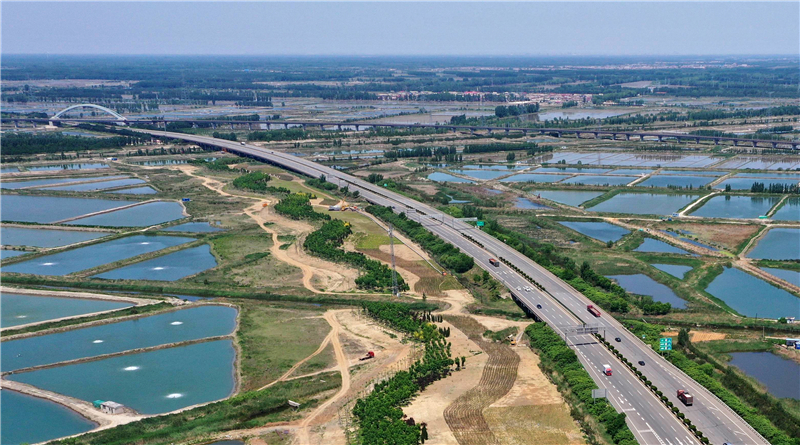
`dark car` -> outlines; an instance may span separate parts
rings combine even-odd
[[[538,304],[536,305],[537,309],[542,309],[542,308],[541,304]]]
[[[616,342],[621,342],[621,338],[617,337],[615,339]]]
[[[639,365],[644,366],[645,364],[646,363],[642,360],[638,361],[638,363]]]

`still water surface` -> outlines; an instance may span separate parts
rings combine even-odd
[[[474,181],[457,177],[452,175],[440,172],[435,172],[429,175],[428,174],[428,179],[438,182],[446,182],[467,183],[474,183]]]
[[[693,269],[691,266],[680,265],[668,264],[652,264],[652,266],[673,276],[680,279],[684,279],[686,273]]]
[[[775,213],[771,218],[775,220],[792,221],[800,221],[800,197],[792,197],[787,199],[784,203]]]
[[[581,204],[597,197],[605,193],[606,192],[584,191],[556,190],[540,190],[538,191],[532,191],[531,194],[541,196],[541,197],[549,200],[576,207]]]
[[[629,233],[629,230],[606,222],[588,222],[566,221],[557,221],[561,224],[584,235],[597,239],[604,242],[613,241],[617,241],[625,235]]]
[[[642,252],[665,253],[684,254],[688,254],[689,252],[677,247],[671,245],[665,242],[651,238],[645,238],[644,242],[638,247],[633,251]]]
[[[783,398],[791,398],[800,400],[800,364],[791,360],[783,358],[770,352],[735,352],[729,354],[734,358],[728,363],[737,367],[747,374],[753,377],[766,386],[767,390],[776,397]]]
[[[694,216],[698,216],[714,218],[756,218],[767,213],[781,199],[777,197],[761,197],[739,196],[727,196],[714,196],[707,201],[698,209],[690,213]]]
[[[163,229],[165,231],[187,232],[196,233],[200,233],[215,232],[225,230],[220,228],[212,226],[209,222],[190,222],[182,224]]]
[[[676,212],[698,198],[698,195],[675,194],[637,193],[628,193],[624,192],[616,195],[609,199],[589,208],[589,211],[619,213],[642,214],[667,215]]]
[[[58,247],[103,237],[111,234],[106,232],[66,230],[40,229],[17,227],[10,227],[2,226],[0,229],[0,239],[3,245],[11,246],[52,247]]]
[[[99,226],[122,227],[138,227],[154,225],[178,219],[185,217],[182,206],[176,202],[153,202],[121,210],[88,217],[69,222],[66,224],[75,225]]]
[[[0,327],[9,327],[59,318],[123,308],[132,306],[131,303],[101,300],[28,295],[8,293],[1,293],[0,298],[0,305],[2,309],[0,313]]]
[[[96,427],[95,423],[81,416],[77,413],[59,404],[5,389],[0,391],[0,436],[0,443],[7,445],[19,445],[25,443],[33,443],[44,442],[58,438],[86,432]]]
[[[747,257],[759,259],[788,260],[800,259],[800,229],[796,228],[773,228],[757,242],[756,246],[747,254]]]
[[[727,268],[722,274],[715,278],[707,288],[706,291],[723,301],[729,306],[741,314],[750,317],[760,317],[777,319],[781,317],[795,317],[800,318],[800,299],[788,292],[772,285],[767,282],[734,268]]]
[[[132,201],[74,198],[63,197],[8,195],[3,195],[0,201],[0,212],[3,221],[11,221],[49,223],[90,213],[107,210],[132,204]]]
[[[686,302],[675,294],[673,290],[667,286],[657,282],[648,276],[643,274],[633,274],[631,275],[618,275],[608,276],[608,278],[615,280],[628,292],[635,294],[651,296],[655,302],[670,303],[673,308],[686,308]]]
[[[112,279],[139,280],[174,281],[216,267],[217,263],[215,257],[211,252],[208,244],[199,246],[175,252],[162,256],[116,269],[94,276],[95,278]]]

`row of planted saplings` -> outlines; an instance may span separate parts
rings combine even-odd
[[[649,388],[652,393],[656,395],[663,404],[672,411],[672,412],[692,433],[702,444],[710,444],[709,440],[678,408],[647,378],[626,358],[609,342],[598,334],[594,334],[596,338],[636,375],[638,379],[644,383]]]
[[[531,283],[538,289],[541,291],[545,291],[545,288],[539,283],[518,267],[504,258],[499,256],[500,261],[507,265],[510,268],[519,274],[524,278]]]

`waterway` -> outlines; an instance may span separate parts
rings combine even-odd
[[[777,319],[783,317],[795,317],[800,318],[800,299],[788,292],[738,269],[732,268],[726,268],[723,273],[714,279],[707,288],[706,291],[723,301],[729,306],[741,314],[750,317],[760,317]]]
[[[153,202],[121,210],[88,217],[65,223],[71,225],[98,226],[123,227],[139,227],[155,225],[185,217],[182,206],[176,202]]]
[[[588,210],[598,212],[641,214],[668,215],[676,212],[698,198],[698,195],[674,194],[640,193],[630,193],[624,192],[616,195],[609,199],[589,208]]]
[[[114,401],[130,407],[143,414],[158,414],[172,411],[196,404],[205,403],[225,398],[231,395],[235,388],[234,371],[235,351],[231,340],[219,340],[191,345],[109,358],[101,360],[51,368],[13,375],[9,379],[90,402],[95,400]]]
[[[147,195],[156,194],[157,192],[156,190],[148,186],[144,186],[142,187],[137,187],[126,189],[117,190],[105,192],[106,193],[122,194],[131,195]]]
[[[715,218],[757,218],[767,213],[781,199],[777,197],[764,197],[734,196],[727,195],[723,196],[715,196],[706,201],[702,206],[691,213],[693,216],[697,216]]]
[[[4,246],[21,246],[42,247],[47,248],[58,247],[99,238],[109,235],[109,233],[104,232],[65,230],[28,228],[0,226],[0,240]]]
[[[618,240],[630,232],[629,230],[606,222],[589,222],[567,221],[558,221],[558,223],[589,237],[605,242]]]
[[[758,259],[789,260],[795,260],[800,259],[800,229],[796,228],[787,228],[777,227],[771,229],[758,241],[756,245],[747,255],[747,257]]]
[[[783,358],[770,352],[731,352],[732,360],[728,363],[737,367],[763,384],[771,394],[779,398],[791,398],[800,400],[800,364],[791,360]]]
[[[645,238],[644,242],[638,247],[633,251],[640,252],[666,253],[683,254],[689,254],[689,252],[677,247],[671,245],[663,241],[651,238]]]
[[[85,432],[94,429],[97,425],[73,411],[59,404],[38,398],[8,390],[0,390],[0,410],[2,414],[0,418],[0,442],[4,445],[19,445],[25,443],[38,443]]]
[[[1,352],[3,372],[17,369],[106,354],[172,343],[231,334],[235,328],[237,310],[228,306],[208,305],[174,311],[130,320],[78,329],[53,334],[37,336],[4,342]]]
[[[606,192],[594,191],[583,191],[561,190],[538,190],[530,192],[533,195],[538,195],[546,199],[568,205],[576,207],[585,202],[595,198],[604,194]]]
[[[158,236],[136,235],[120,238],[106,242],[78,248],[40,257],[6,266],[2,271],[11,272],[55,276],[61,276],[107,264],[170,247],[191,242],[194,238],[175,236]]]
[[[522,209],[551,209],[551,207],[532,201],[526,198],[517,198],[515,202],[515,208]]]
[[[93,199],[61,197],[18,195],[3,195],[0,201],[0,213],[3,221],[11,221],[45,223],[49,223],[90,213],[107,210],[132,204],[132,201]]]
[[[680,265],[668,264],[652,264],[652,266],[668,274],[680,279],[684,279],[686,273],[693,269],[691,266]]]
[[[665,303],[670,303],[672,307],[681,309],[686,307],[686,301],[677,296],[672,289],[667,286],[657,282],[648,276],[643,274],[634,274],[630,275],[616,275],[608,276],[609,279],[615,280],[628,292],[639,295],[644,295],[652,297],[654,301]]]
[[[6,293],[1,293],[0,298],[0,305],[2,309],[0,313],[0,327],[4,328],[59,318],[130,307],[132,303],[102,300],[59,297]]]
[[[211,253],[209,244],[204,244],[199,246],[175,252],[159,257],[126,266],[93,276],[96,278],[111,279],[136,280],[175,281],[207,270],[217,266],[216,257]]]

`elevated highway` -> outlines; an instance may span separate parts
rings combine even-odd
[[[713,444],[720,445],[726,442],[737,444],[769,444],[756,431],[719,399],[660,356],[607,313],[596,319],[587,312],[586,306],[592,303],[578,291],[517,251],[474,227],[443,214],[434,208],[337,170],[291,155],[261,147],[201,136],[159,131],[146,131],[151,134],[219,147],[233,153],[271,163],[311,177],[326,176],[330,182],[356,190],[369,202],[393,208],[396,213],[404,213],[423,224],[428,230],[455,245],[506,286],[529,312],[535,314],[568,340],[583,365],[600,388],[607,388],[609,400],[617,411],[626,413],[628,424],[640,444],[667,445],[695,445],[700,444],[673,414],[620,362],[590,335],[571,335],[574,329],[588,322],[597,327],[609,338],[619,337],[622,341],[614,344],[632,364],[644,359],[646,365],[637,368],[672,401]],[[492,257],[505,259],[542,285],[547,290],[541,293],[521,275],[505,265],[494,267],[487,260]],[[689,407],[683,406],[674,393],[679,389],[685,389],[694,395],[695,403]],[[602,374],[603,364],[611,364],[614,371],[612,377]],[[525,287],[532,287],[532,291],[525,291]]]

